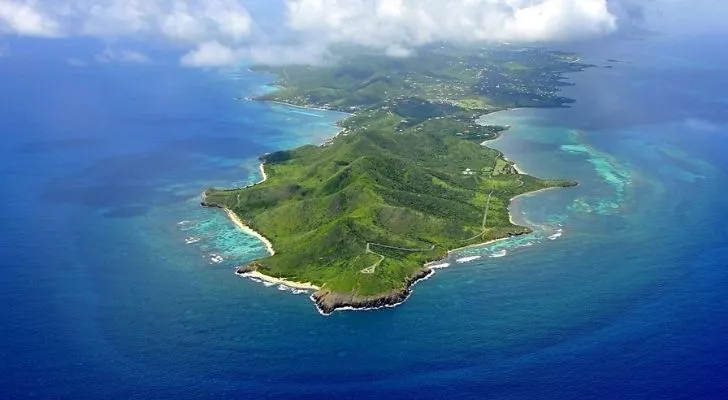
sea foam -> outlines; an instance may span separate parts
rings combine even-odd
[[[563,235],[563,231],[562,229],[558,229],[557,232],[549,236],[548,237],[549,240],[555,240],[559,238]]]
[[[491,254],[489,257],[492,258],[499,258],[504,257],[507,255],[507,251],[504,249],[502,250],[501,250]]]
[[[456,260],[457,263],[465,263],[476,260],[482,258],[482,256],[468,256],[470,257],[465,257],[457,259]]]

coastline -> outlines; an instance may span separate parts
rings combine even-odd
[[[276,278],[262,273],[258,271],[241,272],[241,269],[235,273],[239,276],[254,279],[260,280],[272,284],[277,285],[281,285],[286,286],[290,288],[302,290],[320,290],[321,288],[309,282],[304,283],[292,281],[286,279],[280,278]]]
[[[258,239],[266,246],[266,249],[271,255],[275,255],[275,251],[271,242],[264,236],[247,225],[229,208],[215,205],[210,205],[206,204],[206,191],[203,195],[202,206],[215,206],[224,210],[229,219],[243,232]],[[261,175],[261,179],[260,181],[249,186],[250,187],[264,183],[268,178],[264,167],[264,163],[259,164],[259,170]]]
[[[250,236],[256,237],[258,239],[266,246],[266,250],[270,253],[271,256],[275,255],[275,251],[273,247],[271,242],[265,237],[261,234],[243,223],[241,219],[231,210],[227,208],[223,208],[230,220],[244,233]]]
[[[298,282],[285,279],[272,277],[255,270],[243,271],[247,267],[242,267],[235,271],[237,275],[262,281],[272,284],[276,284],[286,286],[293,289],[304,290],[320,290],[321,288],[309,282]],[[233,224],[243,232],[248,235],[256,238],[264,244],[268,253],[272,256],[276,254],[272,243],[263,235],[244,223],[237,214],[229,208],[206,203],[206,193],[203,193],[202,206],[221,208],[226,214]],[[248,187],[258,185],[268,180],[268,176],[265,170],[264,163],[260,163],[259,168],[262,180]]]
[[[334,112],[344,114],[353,115],[353,114],[342,111],[335,109],[329,109],[321,107],[307,106],[303,106],[299,105],[278,100],[273,100],[259,99],[259,101],[262,101],[294,108],[298,108],[304,110],[310,110],[330,112]]]
[[[355,114],[346,111],[338,110],[334,108],[328,108],[309,106],[302,106],[297,104],[289,103],[279,100],[253,99],[255,100],[273,104],[277,104],[283,106],[295,108],[298,108],[302,110],[310,110],[317,111],[334,112],[339,114],[343,114],[350,117]]]
[[[448,255],[465,249],[481,247],[493,244],[499,242],[507,240],[515,236],[509,236],[501,238],[490,240],[486,242],[469,245],[453,249],[448,251]],[[513,225],[517,225],[512,222],[512,216],[509,210],[509,219]]]
[[[322,288],[309,282],[298,282],[282,278],[278,278],[264,274],[256,270],[253,270],[248,267],[239,267],[235,273],[240,276],[258,280],[272,284],[276,284],[286,286],[293,289],[304,290],[314,290],[318,291]],[[266,247],[266,249],[271,256],[275,255],[275,251],[271,242],[264,236],[247,225],[230,209],[223,207],[222,209],[233,223],[237,227],[244,233],[254,237],[261,241]],[[261,163],[261,170],[263,170],[263,166]]]
[[[523,197],[527,197],[535,195],[544,192],[559,189],[564,189],[567,187],[555,186],[551,186],[553,187],[548,187],[536,190],[531,192],[525,193],[515,196],[511,198],[509,206],[516,200]],[[509,210],[509,215],[511,214]]]
[[[261,163],[259,166],[259,169],[261,174],[262,180],[255,184],[260,184],[264,182],[268,179],[268,177],[265,171],[264,164],[265,163]]]
[[[511,198],[510,203],[508,208],[509,222],[513,225],[518,225],[513,218],[513,214],[510,210],[510,206],[512,205],[514,201],[520,198],[536,195],[540,193],[557,189],[564,189],[563,187],[556,186],[544,188],[531,192],[521,194]]]
[[[408,278],[402,288],[392,290],[388,293],[374,296],[367,296],[361,297],[351,293],[337,293],[322,289],[317,291],[310,296],[311,301],[313,301],[317,310],[321,315],[328,316],[337,311],[366,311],[387,308],[394,308],[404,303],[411,296],[414,286],[421,281],[426,280],[432,276],[437,268],[445,268],[440,265],[436,266],[427,266],[433,263],[428,263]]]
[[[305,110],[311,110],[327,112],[333,112],[345,115],[346,117],[336,123],[340,129],[332,136],[324,140],[318,145],[323,146],[329,145],[334,140],[338,137],[345,133],[347,129],[338,124],[341,122],[356,114],[351,113],[334,109],[328,109],[319,107],[307,106],[303,106],[278,100],[273,100],[257,99],[255,100],[262,101],[268,103],[275,104]]]

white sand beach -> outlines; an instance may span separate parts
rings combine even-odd
[[[238,274],[241,276],[256,279],[276,285],[283,285],[294,289],[307,290],[320,290],[320,287],[316,286],[309,282],[304,283],[292,281],[285,279],[277,278],[266,275],[257,271],[247,272],[248,273]]]
[[[232,210],[225,208],[225,212],[235,225],[245,233],[249,235],[253,236],[257,238],[265,244],[267,250],[271,255],[275,255],[275,252],[271,242],[261,234],[251,228],[243,223],[242,221]]]

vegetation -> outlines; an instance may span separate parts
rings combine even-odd
[[[434,105],[452,105],[462,112],[490,112],[509,107],[559,107],[569,104],[572,100],[559,95],[560,88],[569,85],[563,78],[563,74],[583,70],[587,65],[578,62],[578,58],[572,54],[527,48],[517,49],[498,47],[478,49],[436,46],[424,49],[409,58],[395,58],[358,49],[343,49],[342,58],[334,67],[301,66],[261,67],[256,69],[274,73],[279,77],[278,85],[283,89],[265,96],[262,99],[281,101],[302,106],[313,106],[350,112],[389,106],[394,102],[410,98],[425,100]]]
[[[307,146],[262,156],[268,178],[264,183],[243,189],[207,190],[205,204],[229,208],[247,224],[270,239],[277,254],[256,262],[256,269],[268,275],[303,282],[312,282],[333,292],[375,297],[398,289],[426,263],[444,257],[448,250],[528,232],[528,228],[510,224],[507,208],[512,197],[546,187],[574,185],[567,181],[547,181],[519,174],[500,152],[481,145],[484,140],[493,138],[507,127],[479,125],[475,120],[483,113],[514,105],[560,106],[569,101],[556,94],[562,84],[561,73],[582,68],[570,55],[533,50],[491,50],[473,55],[460,49],[428,49],[411,58],[398,59],[375,55],[348,54],[337,66],[265,68],[280,75],[282,89],[264,98],[298,105],[323,107],[356,112],[342,123],[343,133],[322,146]]]

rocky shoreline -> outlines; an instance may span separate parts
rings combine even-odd
[[[412,288],[416,283],[429,277],[435,272],[428,267],[424,267],[407,279],[403,288],[393,290],[384,294],[373,296],[360,296],[350,293],[338,293],[323,289],[313,293],[311,297],[320,313],[328,315],[337,310],[343,309],[350,310],[365,310],[378,309],[388,307],[394,307],[401,304],[407,300],[412,292]]]
[[[339,293],[323,288],[316,291],[310,296],[319,312],[324,315],[329,315],[337,310],[371,310],[397,306],[403,303],[408,299],[412,292],[412,287],[417,283],[430,277],[436,271],[428,267],[424,267],[408,278],[402,289],[396,289],[384,294],[372,296],[360,296],[350,293]],[[240,276],[245,276],[258,271],[258,265],[254,262],[240,267],[236,270],[236,274]]]

